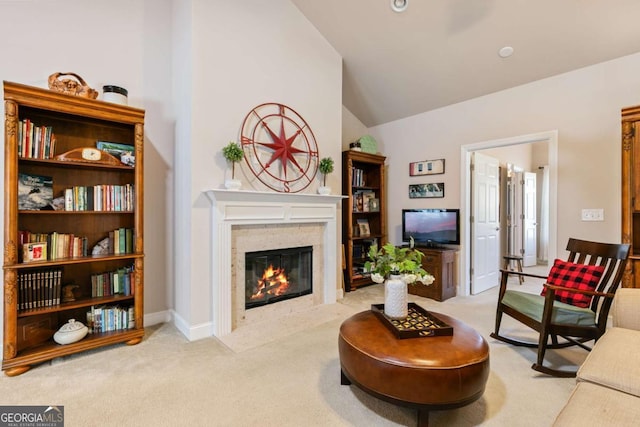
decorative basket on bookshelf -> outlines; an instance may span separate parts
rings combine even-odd
[[[92,99],[96,99],[98,95],[97,91],[89,87],[85,81],[77,74],[70,72],[65,73],[57,72],[50,75],[48,79],[48,83],[49,89],[55,91],[70,95],[78,96]],[[75,78],[75,80],[71,79],[61,79],[65,76],[71,76]]]

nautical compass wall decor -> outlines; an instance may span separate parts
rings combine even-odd
[[[316,176],[319,160],[317,144],[313,133],[307,123],[296,111],[282,104],[274,103],[265,103],[253,108],[247,115],[244,120],[241,131],[241,144],[245,153],[245,160],[249,168],[256,178],[268,187],[279,192],[299,192],[307,188]]]

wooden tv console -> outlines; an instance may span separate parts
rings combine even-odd
[[[439,248],[417,247],[415,248],[423,253],[422,266],[426,271],[435,277],[434,281],[430,286],[425,286],[418,283],[413,285],[408,286],[409,293],[415,295],[430,298],[439,301],[443,301],[456,295],[456,284],[455,280],[456,274],[456,254],[457,250],[448,248]]]

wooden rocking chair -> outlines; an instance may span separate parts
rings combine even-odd
[[[509,275],[536,277],[551,280],[552,276],[547,277],[503,269],[501,273],[501,279],[495,324],[495,331],[489,335],[494,338],[514,345],[538,348],[537,362],[532,365],[532,369],[547,374],[560,377],[575,377],[576,371],[553,369],[543,364],[546,350],[562,348],[577,345],[589,351],[592,349],[583,343],[593,340],[596,341],[605,333],[608,315],[616,291],[621,281],[629,253],[629,245],[591,242],[571,238],[567,245],[569,263],[580,264],[581,270],[597,270],[595,275],[601,271],[601,277],[592,279],[596,285],[594,290],[582,290],[559,285],[557,277],[551,281],[556,285],[545,283],[545,296],[506,289]],[[499,330],[503,313],[521,322],[539,333],[538,343],[525,342],[499,335]],[[557,297],[561,295],[586,299],[581,307],[558,301]],[[562,337],[564,341],[558,341],[558,336]],[[564,264],[561,260],[555,264]]]

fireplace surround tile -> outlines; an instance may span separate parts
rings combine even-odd
[[[232,330],[251,323],[267,321],[285,315],[304,310],[323,303],[324,276],[322,272],[322,266],[324,262],[322,250],[324,230],[323,224],[309,223],[288,224],[250,225],[246,226],[240,225],[232,227],[232,282],[233,286],[232,305]],[[303,246],[312,246],[313,252],[312,260],[313,272],[313,294],[248,310],[245,309],[245,252],[278,249]]]

